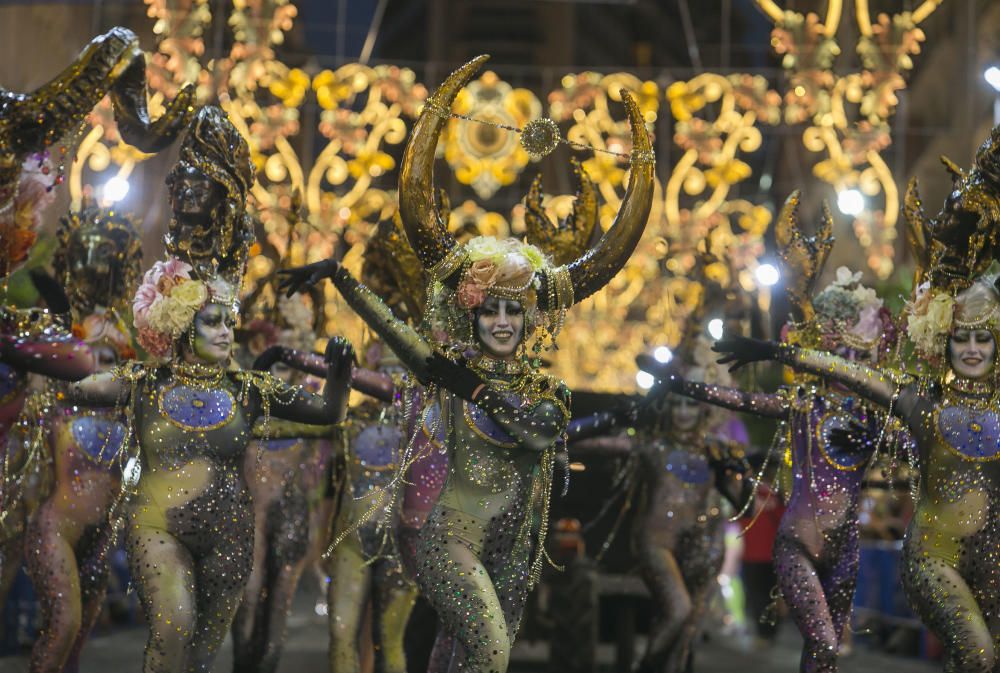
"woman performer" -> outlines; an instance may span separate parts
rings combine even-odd
[[[722,407],[786,421],[788,434],[781,443],[791,450],[792,490],[774,543],[774,559],[779,588],[804,641],[799,670],[803,672],[836,672],[839,644],[849,620],[859,560],[858,505],[864,473],[884,427],[880,415],[841,387],[807,385],[806,381],[775,394],[746,392],[728,387],[688,381],[644,358],[640,366],[660,376],[664,390]],[[804,320],[789,326],[787,338],[798,342],[809,341],[829,352],[878,363],[890,352],[896,339],[891,319],[875,292],[860,284],[860,275],[840,267],[836,281],[810,300],[809,293],[832,245],[827,219],[815,240],[801,236],[797,218],[798,193],[790,196],[779,218],[778,237],[793,307]],[[838,432],[857,426],[864,428],[865,441],[847,443]]]
[[[997,667],[996,641],[1000,634],[1000,608],[995,587],[1000,581],[1000,519],[996,460],[1000,455],[1000,421],[997,417],[996,358],[1000,297],[990,279],[971,280],[989,264],[994,251],[988,232],[996,229],[1000,188],[1000,126],[978,150],[974,168],[966,174],[951,166],[957,184],[932,226],[924,221],[914,189],[907,196],[907,218],[921,220],[914,228],[920,242],[917,251],[930,277],[918,289],[907,320],[907,334],[914,344],[924,375],[916,379],[894,370],[875,368],[821,351],[742,338],[719,341],[715,347],[734,368],[759,360],[777,360],[841,384],[890,411],[907,425],[916,446],[915,462],[919,471],[915,513],[909,525],[903,551],[902,582],[913,609],[944,645],[946,673],[989,673]]]
[[[375,670],[384,673],[404,673],[407,667],[403,644],[406,625],[418,591],[412,581],[416,573],[416,537],[438,497],[447,473],[447,456],[440,451],[441,440],[431,441],[427,427],[415,428],[423,401],[423,389],[405,379],[401,362],[378,341],[366,350],[367,369],[354,369],[351,386],[373,397],[382,404],[365,403],[351,410],[345,433],[340,495],[332,530],[332,539],[345,538],[331,550],[326,562],[329,577],[328,594],[330,638],[329,663],[331,673],[360,670],[364,647],[362,639],[366,614],[371,607]],[[372,494],[388,487],[394,470],[401,464],[405,446],[416,430],[412,454],[416,457],[406,473],[398,516],[384,511],[377,522],[367,515]],[[256,365],[277,361],[309,373],[316,373],[323,361],[319,356],[278,346],[265,351]]]
[[[247,144],[218,107],[200,109],[181,149],[181,160],[168,179],[175,218],[170,227],[218,233],[212,245],[173,238],[199,266],[198,270],[175,257],[155,264],[146,274],[133,302],[139,342],[158,361],[127,364],[72,386],[70,399],[93,406],[127,405],[128,437],[135,437],[137,457],[141,476],[125,475],[130,497],[126,507],[127,545],[132,577],[149,624],[144,673],[209,672],[241,599],[251,564],[253,541],[253,512],[241,465],[254,422],[261,418],[266,439],[271,417],[320,425],[340,422],[344,416],[353,350],[342,340],[332,340],[327,352],[327,384],[322,397],[288,386],[266,374],[230,368],[236,300],[232,286],[211,269],[241,271],[238,261],[247,248],[245,200],[253,175]]]
[[[306,565],[310,542],[310,527],[316,523],[311,516],[306,481],[318,469],[316,464],[323,460],[320,442],[324,441],[334,432],[332,426],[314,426],[283,422],[272,423],[270,438],[252,442],[245,453],[244,468],[254,507],[254,551],[252,569],[244,590],[244,597],[232,625],[234,673],[272,673],[277,667],[285,640],[287,619],[299,580]],[[314,344],[313,314],[299,296],[288,300],[282,298],[276,305],[277,321],[283,328],[268,319],[255,319],[246,327],[249,333],[266,335],[265,345],[279,340],[301,346]],[[285,368],[276,368],[275,375],[286,383],[301,382],[298,372]],[[270,370],[273,360],[258,359],[252,368],[262,371]],[[317,376],[324,376],[327,368],[323,357],[318,355]],[[254,343],[252,339],[246,350],[252,355]]]
[[[31,519],[27,532],[28,570],[40,601],[41,632],[32,649],[31,664],[32,673],[57,673],[77,670],[79,654],[100,611],[108,582],[108,553],[115,535],[108,517],[122,479],[116,459],[125,438],[124,420],[113,408],[84,410],[55,404],[46,422],[48,453],[54,465],[53,492]],[[59,234],[61,244],[54,262],[56,275],[69,290],[70,305],[75,316],[86,315],[73,329],[92,350],[97,372],[105,372],[134,355],[130,337],[118,314],[135,288],[141,256],[140,239],[129,219],[92,207],[63,219]]]
[[[692,650],[724,559],[724,522],[719,493],[739,511],[753,495],[742,448],[708,434],[720,425],[707,406],[680,396],[670,395],[644,401],[629,424],[620,413],[601,412],[590,417],[575,419],[570,425],[570,453],[582,449],[619,452],[624,448],[638,455],[634,468],[642,488],[633,531],[637,547],[640,572],[656,605],[658,618],[651,630],[647,651],[636,671],[680,673],[686,670],[693,655]],[[676,361],[684,360],[683,371],[688,379],[717,383],[728,381],[728,376],[710,361],[709,345],[703,337],[694,337],[690,355],[677,355]],[[603,434],[625,424],[635,427],[637,435],[587,440],[583,438]]]
[[[531,514],[537,507],[542,513],[540,538],[544,536],[556,443],[568,422],[567,393],[561,383],[536,371],[523,344],[535,329],[556,330],[561,312],[598,290],[622,268],[640,237],[651,205],[654,160],[636,103],[622,92],[632,125],[633,147],[631,180],[615,224],[587,254],[564,267],[553,268],[537,248],[512,240],[477,237],[460,247],[449,235],[432,203],[432,171],[435,146],[457,92],[486,58],[481,56],[455,72],[427,102],[408,143],[400,174],[400,213],[410,242],[433,279],[430,322],[447,331],[452,341],[447,352],[454,358],[473,348],[475,354],[467,364],[453,361],[392,315],[384,304],[332,259],[286,272],[289,293],[329,277],[350,304],[420,380],[440,387],[439,412],[429,425],[445,428],[450,469],[443,491],[419,537],[417,582],[442,619],[443,641],[454,639],[452,666],[482,673],[506,671],[527,593],[537,578],[545,549],[539,544],[531,561]]]
[[[54,198],[53,188],[62,181],[61,169],[68,157],[60,155],[58,171],[46,162],[49,149],[77,128],[104,96],[110,93],[122,139],[146,152],[155,152],[167,146],[188,121],[194,86],[183,88],[156,122],[149,121],[145,85],[145,58],[134,32],[118,26],[92,40],[70,66],[48,83],[33,92],[18,93],[0,88],[0,283],[25,261],[34,242],[42,211]],[[93,372],[94,359],[78,340],[69,336],[45,312],[0,306],[0,452],[5,469],[0,478],[0,565],[0,602],[1,606],[21,564],[21,544],[27,508],[11,471],[32,469],[30,465],[15,465],[19,456],[7,455],[7,433],[25,403],[28,372],[63,380],[77,380]]]

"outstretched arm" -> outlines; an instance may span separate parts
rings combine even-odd
[[[48,330],[36,336],[20,337],[9,335],[0,336],[0,361],[14,368],[52,378],[68,381],[77,381],[90,375],[94,368],[95,362],[89,347],[71,335]]]
[[[396,318],[382,300],[370,290],[355,279],[336,260],[330,259],[325,261],[290,270],[278,271],[284,278],[279,288],[290,295],[302,288],[316,283],[325,278],[330,278],[350,306],[386,343],[419,380],[424,380],[426,376],[425,362],[433,351],[430,345],[412,328],[404,322]]]
[[[731,370],[739,368],[750,362],[764,360],[776,360],[803,372],[810,373],[841,384],[880,406],[889,407],[898,390],[912,382],[912,378],[903,373],[869,367],[826,352],[742,337],[736,337],[717,341],[712,350],[724,354],[719,363],[732,363]]]
[[[321,377],[326,375],[327,366],[323,356],[308,352],[277,345],[267,349],[254,361],[253,369],[266,370],[279,361],[293,369],[315,376]],[[361,368],[353,368],[351,378],[351,387],[363,393],[385,402],[392,402],[396,391],[396,387],[390,375]]]
[[[688,381],[676,376],[671,376],[662,382],[663,389],[695,400],[735,411],[748,413],[763,417],[782,419],[788,416],[788,408],[782,396],[774,393],[750,392],[735,388]]]
[[[132,387],[131,383],[124,378],[118,370],[111,371],[92,375],[70,384],[63,391],[64,397],[62,401],[68,404],[86,407],[112,407],[128,403]]]
[[[313,394],[299,388],[289,389],[294,392],[289,396],[278,394],[271,399],[271,412],[275,416],[286,420],[319,425],[340,424],[346,416],[352,365],[354,358],[354,353],[350,343],[341,337],[333,337],[328,343],[325,359],[327,364],[326,384],[322,395]]]

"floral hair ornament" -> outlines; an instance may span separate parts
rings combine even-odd
[[[28,257],[30,251],[37,238],[37,232],[41,222],[41,213],[56,199],[53,187],[55,183],[55,176],[50,163],[45,155],[39,154],[30,157],[22,164],[19,180],[12,198],[6,201],[0,209],[0,277],[5,277],[17,269]]]
[[[848,267],[841,266],[837,269],[835,280],[815,297],[812,302],[822,347],[828,350],[832,350],[842,345],[857,351],[881,351],[895,341],[895,332],[890,314],[875,291],[861,284],[862,272],[852,272]]]
[[[918,355],[935,367],[944,366],[949,334],[954,328],[990,330],[998,341],[998,325],[1000,321],[1000,299],[991,277],[983,277],[970,284],[967,288],[956,293],[935,286],[929,282],[922,284],[915,293],[915,298],[907,307],[907,335],[913,343]]]
[[[133,314],[139,344],[153,356],[159,358],[167,358],[171,355],[174,342],[189,328],[198,312],[210,302],[232,306],[237,303],[233,287],[226,281],[218,277],[207,280],[200,280],[192,276],[192,266],[176,258],[171,257],[164,261],[156,262],[145,274],[133,300]]]
[[[72,331],[75,336],[88,344],[106,343],[114,349],[120,360],[134,359],[136,355],[128,328],[116,313],[112,311],[98,310],[84,318],[81,322],[73,325]]]

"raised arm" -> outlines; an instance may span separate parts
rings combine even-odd
[[[912,383],[912,378],[900,372],[872,368],[823,351],[804,349],[795,346],[741,337],[719,340],[712,348],[723,355],[719,363],[732,363],[731,371],[754,361],[769,360],[779,361],[799,371],[810,373],[841,384],[862,396],[883,407],[889,407],[900,388]]]
[[[583,454],[588,455],[598,455],[627,456],[633,453],[633,442],[630,436],[622,434],[616,434],[591,437],[571,442],[569,448],[571,457]]]
[[[273,364],[280,362],[293,369],[319,377],[326,376],[327,366],[323,356],[308,352],[277,345],[267,349],[255,360],[253,368],[259,370],[268,370]],[[395,383],[390,375],[362,368],[353,368],[350,387],[384,402],[392,402],[396,391]]]
[[[48,377],[66,381],[78,381],[90,375],[94,369],[95,362],[89,347],[71,335],[55,331],[50,328],[37,335],[21,337],[9,335],[0,336],[0,361],[14,368]]]
[[[275,417],[295,422],[319,425],[339,424],[345,419],[349,395],[351,371],[355,353],[349,342],[340,337],[334,337],[329,341],[324,359],[327,364],[326,371],[326,383],[322,395],[317,395],[298,388],[287,386],[270,397],[270,411]]]
[[[382,300],[370,290],[355,279],[336,260],[330,259],[325,261],[290,270],[278,271],[284,278],[279,288],[291,294],[303,287],[319,282],[322,278],[330,278],[350,306],[386,343],[409,369],[421,380],[426,379],[426,360],[433,352],[431,346],[412,328],[404,322],[396,318]]]

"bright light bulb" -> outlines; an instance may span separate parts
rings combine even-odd
[[[722,338],[724,325],[722,320],[718,318],[714,318],[709,321],[707,327],[708,333],[714,340],[718,340]]]
[[[130,186],[127,180],[119,176],[114,176],[107,181],[103,186],[102,195],[103,199],[111,203],[121,201],[128,194]]]
[[[673,354],[670,348],[666,346],[661,346],[654,349],[653,356],[656,361],[662,364],[669,363],[673,358]]]
[[[757,281],[761,286],[768,287],[775,285],[780,279],[780,271],[773,264],[765,263],[757,267],[755,271],[755,276]]]
[[[865,204],[864,198],[860,191],[856,189],[847,189],[838,193],[837,202],[838,208],[843,214],[854,217],[858,215],[864,210]]]
[[[984,73],[985,80],[998,92],[1000,92],[1000,69],[996,66],[990,66]]]
[[[644,371],[638,371],[636,374],[636,383],[640,388],[648,390],[654,385],[655,379],[652,375]]]

